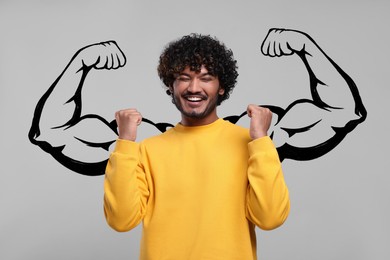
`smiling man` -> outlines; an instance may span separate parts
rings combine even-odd
[[[224,95],[224,89],[220,85],[217,77],[209,73],[203,65],[199,72],[191,71],[190,67],[186,67],[181,73],[177,75],[175,80],[169,91],[173,94],[173,102],[182,115],[182,124],[190,126],[205,125],[213,122],[218,119],[216,108],[218,100],[218,96]]]
[[[228,98],[235,85],[238,76],[236,62],[231,51],[216,39],[209,36],[191,34],[169,44],[161,54],[158,73],[181,116],[181,121],[174,127],[162,134],[136,143],[137,129],[142,120],[141,114],[135,109],[125,109],[116,113],[119,135],[115,149],[111,155],[106,169],[104,205],[105,213],[108,224],[117,231],[129,231],[142,221],[143,225],[140,259],[197,259],[241,259],[257,259],[255,225],[267,231],[278,227],[286,220],[290,209],[289,193],[286,185],[277,151],[267,132],[270,126],[272,114],[268,109],[253,105],[248,106],[247,111],[250,118],[250,128],[246,129],[219,118],[217,112],[217,107]]]

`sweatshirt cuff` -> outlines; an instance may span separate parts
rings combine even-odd
[[[265,151],[263,152],[270,151],[276,151],[275,145],[269,136],[265,136],[260,138],[259,138],[252,141],[248,143],[249,154],[253,154],[260,151]]]
[[[114,153],[127,154],[137,154],[139,150],[139,144],[135,142],[127,140],[121,139],[117,139],[114,151],[113,151]]]

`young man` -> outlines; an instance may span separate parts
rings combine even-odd
[[[232,52],[215,38],[196,34],[191,34],[169,44],[161,55],[158,72],[181,115],[181,122],[161,135],[149,138],[136,144],[137,128],[143,118],[136,109],[127,109],[115,113],[119,134],[115,149],[109,158],[105,178],[104,210],[108,224],[117,231],[128,231],[143,221],[143,230],[140,259],[197,259],[256,259],[256,248],[255,225],[266,230],[274,229],[279,226],[286,220],[290,209],[289,194],[284,179],[278,154],[267,132],[271,122],[272,113],[268,109],[252,105],[248,106],[247,111],[250,118],[250,130],[246,129],[219,118],[217,114],[217,106],[227,98],[236,84],[237,68]]]

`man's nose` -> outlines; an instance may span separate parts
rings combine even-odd
[[[189,85],[187,90],[189,91],[187,92],[196,93],[201,92],[200,80],[199,82],[199,80],[195,78],[196,79],[192,79]]]

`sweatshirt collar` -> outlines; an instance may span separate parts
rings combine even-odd
[[[198,126],[185,126],[179,123],[173,129],[179,132],[199,132],[208,131],[214,128],[218,128],[220,126],[224,124],[224,120],[222,118],[218,118],[217,120],[212,123],[206,125]]]

